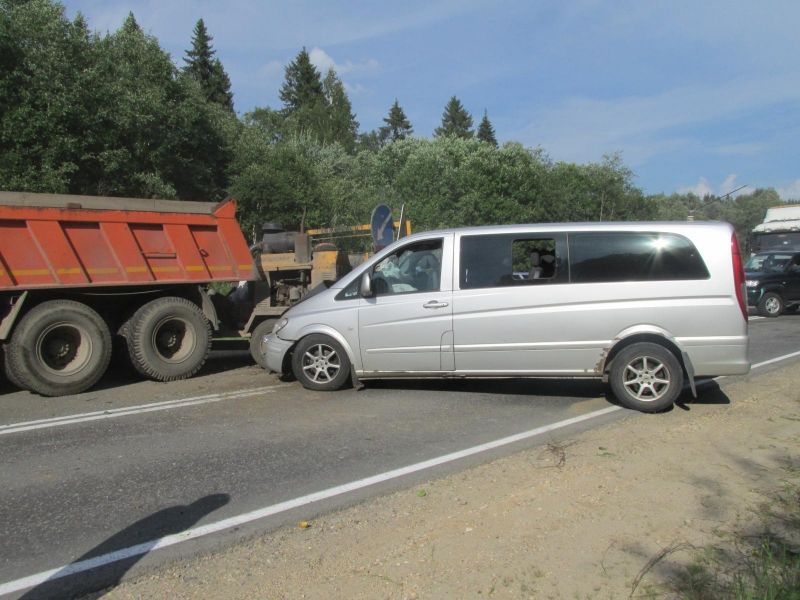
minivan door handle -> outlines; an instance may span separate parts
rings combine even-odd
[[[443,308],[449,306],[449,303],[445,302],[439,302],[435,300],[432,300],[422,305],[427,309],[432,309]]]

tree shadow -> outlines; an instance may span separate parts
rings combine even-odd
[[[720,473],[719,479],[693,478],[690,484],[708,491],[700,500],[705,518],[718,522],[713,530],[714,540],[698,547],[678,540],[652,556],[641,544],[631,544],[621,549],[641,559],[650,557],[634,580],[630,597],[678,597],[693,600],[705,600],[711,598],[798,598],[800,587],[800,481],[797,476],[800,458],[780,451],[759,462],[746,455],[739,456],[729,453],[724,454],[739,469],[762,481],[764,492],[760,499],[740,508],[748,516],[742,521],[727,515],[723,508],[729,496],[725,488],[725,473]],[[645,586],[643,579],[649,574],[650,582]],[[643,583],[641,591],[637,592],[638,583]]]
[[[21,598],[25,600],[43,600],[81,597],[92,592],[116,586],[130,569],[156,546],[159,539],[186,531],[204,517],[230,502],[229,494],[219,493],[205,496],[188,505],[178,505],[161,510],[135,522],[107,539],[53,575],[49,579],[26,592]]]

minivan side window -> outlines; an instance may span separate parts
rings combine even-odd
[[[441,283],[442,258],[443,240],[439,238],[406,245],[383,259],[374,266],[372,276],[373,289],[377,296],[439,290]]]
[[[460,289],[470,289],[505,286],[534,285],[566,281],[566,273],[562,266],[561,255],[564,245],[563,234],[552,235],[536,233],[521,235],[513,234],[462,236],[460,247]]]
[[[709,272],[700,254],[690,240],[678,234],[651,232],[580,232],[569,234],[570,271],[572,283],[671,280],[697,280],[709,278]]]

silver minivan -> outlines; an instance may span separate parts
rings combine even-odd
[[[495,226],[433,231],[415,234],[393,243],[330,287],[316,290],[286,312],[266,339],[268,370],[295,376],[306,389],[335,390],[352,381],[377,378],[470,377],[592,377],[606,380],[621,405],[651,413],[671,407],[687,381],[695,395],[694,377],[746,374],[749,370],[747,312],[742,263],[734,231],[730,224],[714,222],[632,222]]]

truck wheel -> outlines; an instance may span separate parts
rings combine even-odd
[[[110,361],[112,344],[108,327],[100,315],[87,305],[69,300],[53,300],[40,304],[27,313],[18,324],[6,349],[6,370],[11,383],[45,396],[56,396],[76,394],[91,388],[104,374]]]
[[[779,294],[772,292],[768,292],[763,295],[758,304],[758,311],[761,316],[768,317],[777,317],[784,312],[784,303],[782,298]]]
[[[652,343],[636,343],[624,349],[614,358],[610,373],[609,379],[614,396],[625,407],[644,412],[659,412],[671,407],[682,391],[683,383],[683,371],[675,355],[663,346]]]
[[[9,363],[8,352],[4,347],[0,352],[3,356],[3,372],[6,378],[11,384],[17,388],[22,389],[26,389],[23,383],[16,378],[11,370]]]
[[[350,378],[350,362],[346,353],[339,343],[326,335],[312,334],[300,340],[293,353],[292,362],[293,372],[295,376],[305,388],[318,391],[332,391],[342,388]]]
[[[257,365],[262,368],[266,368],[266,347],[263,341],[264,336],[271,332],[277,319],[268,319],[260,323],[252,332],[250,340],[250,354]]]
[[[197,305],[183,298],[177,297],[165,297],[151,301],[137,310],[123,329],[127,332],[127,346],[131,363],[138,372],[146,377],[159,381],[170,381],[188,378],[197,373],[203,365],[209,353],[211,344],[211,333],[210,324]]]

